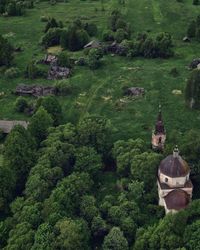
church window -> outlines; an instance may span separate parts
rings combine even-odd
[[[165,178],[165,182],[168,182],[168,178]]]

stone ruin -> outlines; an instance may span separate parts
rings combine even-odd
[[[57,63],[58,59],[56,55],[48,54],[46,54],[44,58],[41,62],[41,63],[49,65],[57,65]]]
[[[56,89],[55,87],[45,86],[31,85],[27,85],[21,84],[16,87],[15,94],[18,95],[22,96],[27,95],[37,97],[51,95],[55,95],[56,93]]]
[[[105,50],[107,52],[118,55],[126,55],[127,51],[127,48],[124,46],[120,44],[115,41],[116,42],[114,42],[106,47]]]
[[[48,65],[50,65],[50,67],[48,73],[47,79],[50,80],[66,79],[67,78],[71,75],[71,71],[70,69],[66,67],[62,67],[58,66],[58,57],[55,55],[50,54],[46,54],[44,58],[44,59],[41,60],[40,63]]]
[[[71,74],[71,70],[69,68],[65,67],[55,66],[51,65],[49,71],[48,70],[48,75],[47,79],[50,80],[64,79],[68,78]]]
[[[136,87],[129,87],[131,88],[127,88],[124,92],[125,95],[137,97],[142,96],[145,94],[145,89],[144,88]]]

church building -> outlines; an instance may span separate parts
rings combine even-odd
[[[162,160],[158,169],[158,177],[157,181],[158,189],[159,201],[159,205],[164,206],[166,213],[172,212],[173,213],[178,211],[187,207],[191,200],[192,196],[193,187],[192,183],[190,179],[190,169],[186,161],[179,155],[179,151],[177,147],[176,147],[171,155],[167,156],[164,160]]]

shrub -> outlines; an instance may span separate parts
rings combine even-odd
[[[91,23],[86,23],[84,26],[84,28],[87,32],[89,36],[95,36],[96,35],[98,30],[97,31],[97,26],[95,24]]]
[[[49,18],[48,16],[41,16],[40,19],[41,22],[48,22]]]
[[[196,69],[192,71],[191,75],[188,80],[185,91],[185,98],[186,102],[190,108],[194,108],[199,109],[200,107],[200,70]]]
[[[114,35],[113,31],[109,30],[105,30],[102,35],[103,42],[104,41],[114,41]]]
[[[43,36],[42,36],[41,40],[41,44],[45,46],[45,48],[48,48],[50,46],[59,45],[60,43],[60,39],[62,31],[62,29],[60,28],[50,28],[47,33]]]
[[[13,59],[13,54],[14,50],[10,43],[9,43],[7,39],[6,39],[2,36],[0,34],[0,66],[9,66],[11,63]]]
[[[92,70],[99,68],[100,64],[100,60],[103,56],[102,50],[100,49],[92,49],[89,51],[88,58],[88,67],[89,65],[90,69],[94,69]]]
[[[15,67],[12,67],[8,69],[5,71],[5,77],[11,79],[18,77],[20,73],[20,70],[19,69]]]
[[[28,109],[28,104],[27,100],[23,97],[22,98],[21,96],[17,98],[15,104],[15,110],[18,112],[24,112],[27,107]]]
[[[67,52],[65,51],[61,52],[58,56],[58,64],[59,66],[71,68],[72,65],[71,64],[69,56]]]
[[[125,39],[129,38],[128,37],[128,35],[126,31],[123,30],[125,29],[121,29],[121,28],[117,30],[115,34],[115,40],[120,43],[121,42]]]
[[[58,28],[59,26],[55,18],[51,18],[47,20],[48,22],[47,23],[44,31],[45,33],[48,32],[49,29],[52,28]]]
[[[69,81],[65,80],[60,80],[62,81],[57,81],[54,86],[55,86],[57,94],[62,95],[69,95],[73,93],[73,88],[72,84]]]
[[[78,27],[78,24],[73,24],[67,29],[69,30],[63,30],[62,35],[61,33],[60,43],[62,48],[72,50],[70,51],[75,51],[79,50],[83,48],[85,44],[87,44],[89,40],[89,36],[87,32],[83,29]]]
[[[47,76],[47,72],[42,68],[39,67],[34,60],[33,60],[29,62],[26,68],[25,73],[25,77],[32,79],[33,79],[41,77],[45,77]]]
[[[193,19],[193,22],[192,20],[188,27],[187,34],[188,37],[191,38],[195,37],[196,33],[196,23]]]

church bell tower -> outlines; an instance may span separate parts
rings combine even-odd
[[[155,128],[152,132],[152,149],[156,151],[163,151],[164,149],[165,142],[166,138],[166,133],[162,117],[161,105],[159,105],[159,111],[157,119],[155,126]]]

